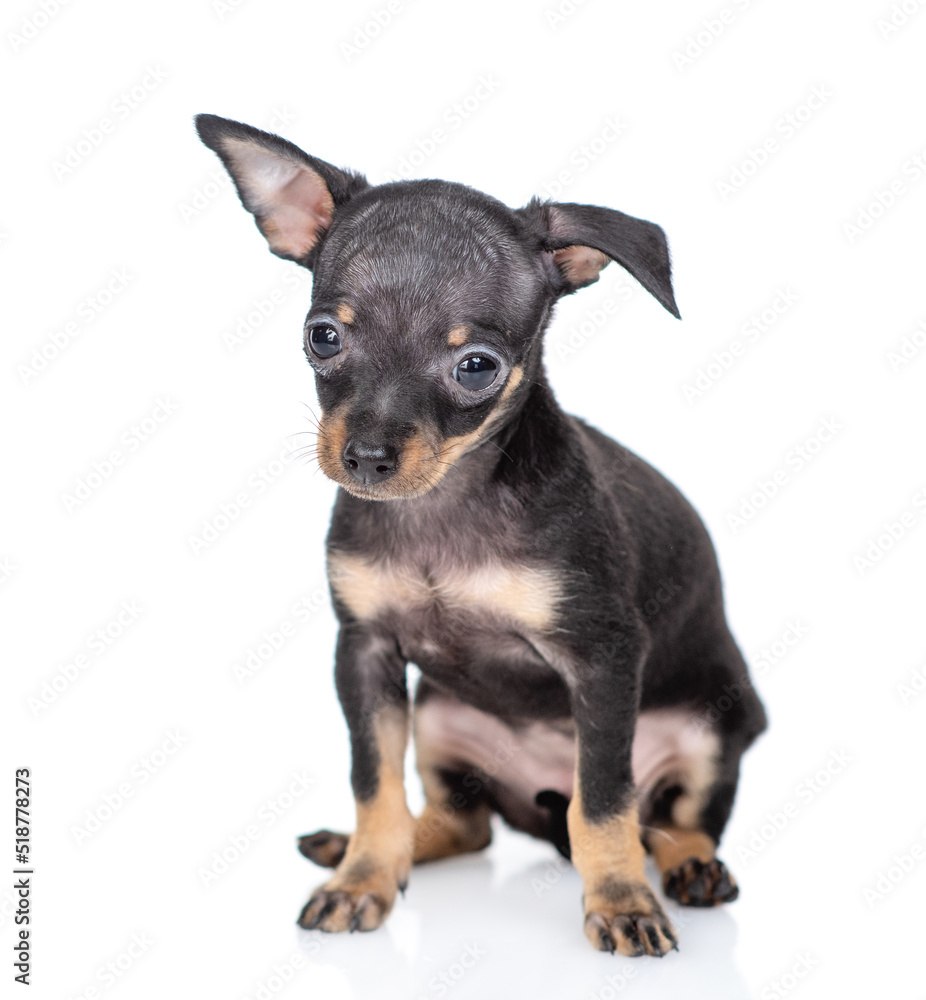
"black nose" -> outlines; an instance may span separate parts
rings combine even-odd
[[[386,445],[374,446],[353,437],[344,449],[343,456],[344,465],[350,475],[365,485],[372,485],[387,479],[394,474],[397,464],[397,451],[394,447]]]

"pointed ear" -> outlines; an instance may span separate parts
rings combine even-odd
[[[665,234],[659,226],[610,209],[590,205],[545,203],[535,199],[519,213],[539,235],[542,249],[552,255],[552,266],[561,285],[561,294],[567,294],[596,281],[602,268],[613,260],[623,267],[673,315],[680,318],[671,283],[671,267]]]
[[[330,225],[337,208],[370,185],[363,176],[338,169],[305,153],[296,146],[277,136],[240,123],[209,114],[200,114],[194,119],[200,140],[219,156],[232,178],[242,203],[254,216],[258,227],[269,243],[271,252],[311,268],[320,241]]]

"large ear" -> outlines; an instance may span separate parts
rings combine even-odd
[[[542,249],[552,253],[552,261],[562,285],[562,295],[597,281],[601,270],[612,260],[620,264],[635,278],[673,315],[680,318],[671,283],[671,269],[667,241],[663,230],[657,225],[610,209],[588,205],[542,202],[536,199],[519,212],[539,235]]]
[[[273,253],[311,268],[319,241],[330,225],[337,208],[370,185],[363,176],[342,170],[308,155],[288,141],[244,124],[208,114],[200,114],[194,119],[200,140],[219,156],[232,178],[242,203],[254,216],[258,227],[267,240]]]

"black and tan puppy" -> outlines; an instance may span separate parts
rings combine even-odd
[[[328,931],[371,930],[384,921],[413,864],[486,847],[494,811],[516,828],[550,840],[571,857],[584,882],[585,931],[596,949],[660,956],[676,945],[676,935],[644,876],[644,845],[656,857],[666,894],[687,905],[711,905],[736,898],[738,888],[714,852],[734,801],[740,757],[766,722],[725,619],[716,556],[701,520],[673,486],[634,454],[557,407],[542,365],[542,337],[557,299],[597,280],[610,260],[619,263],[676,316],[667,246],[660,227],[601,207],[533,202],[518,211],[463,185],[432,180],[371,185],[360,175],[337,169],[274,135],[205,114],[196,120],[201,139],[219,155],[274,253],[314,271],[313,297],[305,328],[305,352],[316,376],[319,400],[318,461],[340,488],[328,537],[328,574],[340,627],[334,677],[351,735],[357,826],[351,837],[324,831],[302,839],[302,853],[337,870],[309,899],[299,924]],[[402,765],[411,726],[428,805],[416,820],[406,806]],[[422,671],[412,710],[405,680],[409,661]]]

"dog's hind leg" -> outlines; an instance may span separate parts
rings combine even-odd
[[[720,758],[709,761],[687,761],[680,764],[679,770],[667,778],[647,803],[643,833],[644,844],[653,856],[663,876],[663,889],[666,895],[683,905],[705,907],[733,901],[740,894],[735,880],[726,867],[716,856],[720,830],[709,818],[722,808],[728,815],[735,791],[738,762]]]
[[[725,691],[733,692],[713,701],[729,706],[721,718],[708,723],[702,715],[690,714],[669,742],[676,754],[667,758],[661,775],[643,798],[644,842],[662,872],[664,893],[682,905],[708,907],[735,900],[740,890],[724,863],[716,857],[717,846],[730,815],[738,781],[740,756],[765,726],[765,714],[751,686],[741,680],[728,682]]]

